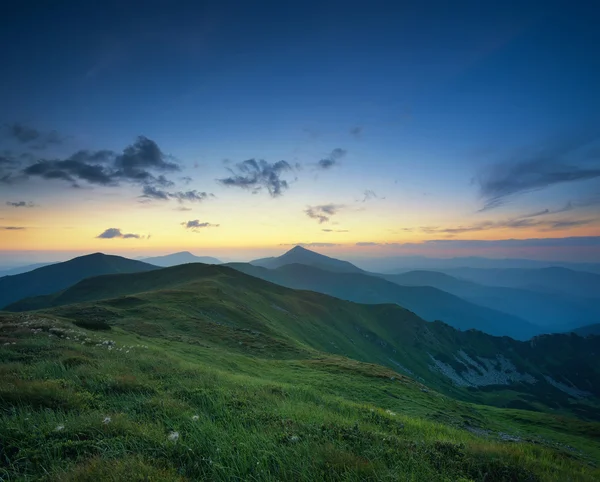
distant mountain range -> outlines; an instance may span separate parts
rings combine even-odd
[[[190,263],[219,264],[223,263],[219,259],[207,256],[196,256],[189,252],[185,251],[183,252],[179,252],[162,256],[140,258],[140,261],[157,266],[163,267],[167,267]]]
[[[56,262],[49,262],[47,263],[38,263],[27,265],[12,268],[0,271],[0,277],[7,276],[11,276],[31,271],[35,269],[53,264]]]
[[[586,325],[600,320],[600,304],[597,300],[561,293],[551,293],[529,289],[505,287],[501,286],[488,286],[464,279],[459,279],[442,272],[426,271],[411,271],[405,273],[393,275],[378,275],[385,279],[404,286],[432,286],[477,304],[491,308],[520,317],[534,324],[554,330],[566,331],[570,328]],[[574,272],[580,282],[586,283],[587,273]]]
[[[231,263],[227,265],[247,274],[267,280],[289,288],[317,291],[342,299],[362,303],[376,304],[381,303],[395,303],[414,312],[419,316],[429,321],[441,320],[458,329],[476,329],[499,336],[510,336],[516,339],[526,339],[543,332],[544,330],[517,317],[471,303],[451,294],[429,286],[401,286],[378,277],[363,273],[339,273],[301,264],[284,265],[272,270],[244,263]]]
[[[516,339],[527,339],[540,333],[573,331],[581,327],[597,324],[600,320],[600,305],[596,298],[600,284],[600,275],[559,268],[490,270],[469,268],[458,268],[441,272],[420,270],[396,274],[382,274],[366,272],[348,262],[325,256],[298,246],[279,257],[265,258],[248,263],[234,263],[228,264],[241,272],[291,288],[316,291],[350,301],[373,304],[394,303],[407,308],[428,321],[440,320],[462,330],[477,329],[497,336],[510,336]],[[56,297],[55,293],[84,279],[102,274],[126,273],[158,269],[159,264],[165,266],[200,262],[216,264],[220,261],[215,258],[195,256],[187,251],[159,257],[146,258],[147,263],[98,253],[38,268],[29,272],[0,279],[0,305],[12,310],[22,310],[48,306],[47,294]],[[63,303],[57,297],[50,304]]]
[[[79,257],[68,261],[44,266],[25,273],[0,278],[0,307],[4,307],[16,301],[26,297],[49,294],[68,287],[88,277],[107,274],[126,273],[155,270],[156,267],[143,262],[121,257],[97,253]]]
[[[390,273],[398,273],[415,270],[429,270],[438,271],[448,269],[468,267],[472,268],[493,269],[519,268],[524,269],[538,269],[552,267],[561,267],[578,271],[585,271],[600,274],[600,263],[593,263],[531,260],[527,259],[471,257],[436,258],[422,256],[391,256],[389,257],[365,258],[356,258],[352,263],[367,271]]]

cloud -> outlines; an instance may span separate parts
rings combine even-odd
[[[313,219],[317,219],[320,225],[321,224],[329,221],[331,217],[339,212],[344,206],[329,203],[331,204],[312,206],[308,206],[306,210],[304,211],[307,216]]]
[[[213,224],[206,222],[201,222],[197,219],[181,223],[182,227],[183,225],[185,229],[187,229],[191,230],[195,232],[199,229],[203,228],[218,227],[221,225],[219,224]]]
[[[383,243],[371,242],[358,242],[354,245],[361,247],[372,246],[381,246],[382,244]],[[384,242],[383,244],[385,244]]]
[[[254,193],[259,192],[263,187],[267,189],[271,197],[278,197],[289,188],[288,182],[280,177],[284,173],[293,170],[292,166],[286,161],[282,160],[271,164],[263,160],[251,159],[238,163],[232,168],[228,168],[232,176],[216,180],[224,186],[235,187],[250,190]]]
[[[20,208],[20,207],[31,208],[35,207],[35,204],[34,204],[30,202],[20,201],[16,201],[18,202],[6,202],[6,205],[11,207]]]
[[[215,196],[214,194],[203,192],[199,192],[195,190],[189,191],[168,192],[149,185],[143,187],[141,198],[143,198],[168,201],[172,199],[176,200],[180,203],[187,202],[201,202]]]
[[[345,230],[339,230],[327,229],[322,229],[321,231],[326,232],[330,232],[343,233],[348,232],[350,231],[343,229]]]
[[[339,148],[335,148],[329,155],[329,156],[325,158],[320,160],[317,164],[318,168],[323,170],[327,170],[337,165],[339,160],[344,157],[347,153],[346,149]]]
[[[91,151],[87,150],[79,150],[66,159],[38,159],[33,163],[23,168],[20,173],[24,179],[31,177],[38,177],[49,180],[60,180],[71,183],[72,187],[80,187],[79,183],[83,181],[89,185],[117,186],[124,182],[131,184],[139,184],[145,186],[169,187],[175,185],[172,181],[166,178],[164,173],[180,171],[179,165],[169,156],[162,152],[158,145],[154,141],[140,135],[133,143],[125,148],[121,154],[108,150]]]
[[[60,144],[63,142],[63,138],[55,131],[43,132],[29,126],[19,123],[7,124],[6,129],[8,136],[14,139],[20,143],[25,144],[35,149],[43,149],[53,144]]]
[[[356,127],[352,127],[349,131],[350,135],[357,139],[359,139],[361,136],[363,131],[363,127],[361,126],[354,126]]]
[[[363,197],[362,202],[364,203],[370,200],[377,199],[385,199],[385,197],[381,197],[376,194],[373,190],[368,189],[363,191]]]
[[[129,233],[123,234],[119,228],[108,228],[103,232],[95,237],[101,239],[113,239],[117,238],[128,239],[142,239],[145,237],[138,234]]]
[[[520,160],[503,162],[492,166],[478,177],[480,195],[486,201],[481,211],[485,211],[496,208],[506,203],[508,199],[519,194],[543,189],[555,185],[572,182],[588,180],[600,177],[600,159],[594,151],[587,151],[596,157],[590,159],[587,154],[584,163],[581,158],[581,151],[597,137],[586,135],[564,141],[551,147],[525,156]]]
[[[500,221],[484,221],[468,225],[463,225],[449,228],[433,226],[425,226],[418,228],[423,232],[427,234],[440,234],[455,235],[464,233],[485,231],[495,229],[514,229],[537,228],[543,231],[559,230],[593,223],[594,219],[571,219],[567,220],[555,219],[536,219],[547,214],[544,210],[530,214],[531,215]]]
[[[23,230],[27,229],[25,227],[11,226],[0,226],[0,230]]]

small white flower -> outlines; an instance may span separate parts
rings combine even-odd
[[[395,416],[396,414],[396,413],[388,409],[387,411],[386,409],[386,413],[390,415],[391,416]]]
[[[168,440],[173,442],[177,442],[179,438],[179,432],[173,431],[175,432],[171,432],[168,436]]]
[[[62,424],[58,425],[55,429],[55,431],[63,431],[65,427],[64,424]]]
[[[106,417],[104,418],[102,423],[106,425],[107,423],[108,425],[111,421],[111,417]]]
[[[295,443],[296,443],[300,440],[299,436],[295,435],[294,435],[290,437],[290,442]]]
[[[195,421],[199,420],[199,416],[197,415],[193,415],[192,418],[193,421]]]

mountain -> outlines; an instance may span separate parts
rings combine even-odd
[[[221,264],[222,262],[217,258],[206,256],[196,256],[189,252],[185,251],[167,255],[154,257],[141,258],[140,261],[156,266],[165,267],[175,266],[180,264],[193,263],[216,264]]]
[[[300,246],[296,246],[279,257],[274,257],[258,259],[250,262],[251,265],[258,266],[270,269],[275,269],[285,265],[294,264],[301,264],[318,268],[329,271],[344,273],[364,273],[361,269],[348,262],[329,257],[306,249]]]
[[[149,264],[117,256],[107,255],[100,253],[96,253],[75,258],[68,261],[41,267],[25,273],[0,278],[0,307],[4,307],[22,298],[49,294],[68,287],[88,277],[107,274],[126,273],[154,270],[158,268]]]
[[[356,258],[351,261],[365,271],[388,273],[393,274],[416,270],[424,270],[437,271],[455,268],[504,269],[514,268],[525,269],[537,269],[555,267],[560,267],[578,271],[584,271],[600,274],[600,263],[548,261],[514,258],[457,257],[449,258],[434,258],[423,256],[391,256],[389,257],[367,258]]]
[[[430,271],[411,271],[406,273],[391,275],[378,275],[387,280],[405,286],[432,286],[479,305],[498,310],[517,316],[539,326],[552,327],[553,331],[565,331],[572,328],[593,323],[600,319],[600,303],[593,300],[564,294],[548,293],[516,288],[508,288],[500,286],[488,286],[462,279],[456,278],[445,273]]]
[[[577,271],[565,268],[553,267],[537,269],[520,269],[516,268],[506,269],[491,269],[459,268],[440,270],[455,277],[486,285],[518,288],[554,294],[564,294],[581,298],[600,298],[600,274]]]
[[[0,354],[5,370],[0,371],[0,412],[0,433],[4,434],[0,470],[11,480],[265,480],[387,480],[590,481],[600,479],[599,337],[583,338],[573,334],[545,335],[526,342],[490,336],[474,330],[460,332],[441,322],[429,323],[397,305],[363,305],[312,292],[291,290],[244,274],[230,268],[193,263],[154,271],[90,277],[51,297],[62,305],[36,312],[0,313]]]
[[[337,273],[299,264],[288,265],[272,270],[243,263],[232,263],[227,265],[243,272],[290,288],[316,291],[350,301],[373,304],[382,303],[395,303],[414,312],[419,316],[429,321],[440,320],[456,328],[463,330],[475,328],[484,332],[501,336],[510,336],[517,339],[527,339],[544,331],[540,328],[514,316],[473,304],[436,288],[424,286],[401,286],[386,280],[363,273]]]
[[[25,273],[41,267],[47,266],[56,263],[37,263],[35,264],[20,266],[0,271],[0,277],[6,276],[10,276]]]

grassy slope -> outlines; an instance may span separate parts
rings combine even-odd
[[[216,340],[220,343],[228,343],[228,329],[245,330],[251,347],[268,346],[272,355],[275,345],[282,356],[295,357],[307,350],[320,350],[366,362],[383,364],[417,378],[438,389],[462,399],[505,406],[553,409],[576,413],[588,417],[596,416],[583,401],[573,399],[546,382],[544,375],[566,384],[571,383],[600,397],[600,388],[594,382],[600,375],[594,354],[599,348],[599,338],[585,339],[567,334],[538,338],[535,343],[521,343],[508,338],[496,338],[477,331],[459,332],[442,323],[428,323],[396,305],[360,305],[312,292],[298,292],[245,275],[227,267],[195,264],[136,274],[90,278],[56,295],[22,303],[21,308],[88,302],[100,299],[121,298],[102,302],[55,308],[52,313],[77,320],[100,319],[148,335],[190,340]],[[474,388],[456,387],[449,378],[430,369],[433,357],[448,364],[461,374],[468,368],[455,358],[460,349],[474,358],[478,356],[495,359],[498,353],[508,357],[520,373],[530,373],[538,379],[538,383]],[[164,328],[163,319],[170,319],[169,329]]]
[[[599,480],[600,425],[549,414],[495,408],[459,402],[432,391],[423,391],[421,385],[384,367],[362,363],[300,347],[285,347],[248,337],[248,332],[227,327],[215,337],[186,338],[168,317],[162,318],[163,336],[146,336],[139,333],[149,328],[140,318],[136,327],[118,326],[107,332],[89,331],[47,315],[7,314],[0,317],[0,341],[11,344],[0,349],[0,434],[0,477],[4,480],[50,480],[73,481],[123,480],[421,480],[476,481]],[[167,438],[175,430],[180,435],[176,442]],[[102,341],[114,342],[110,350]]]

